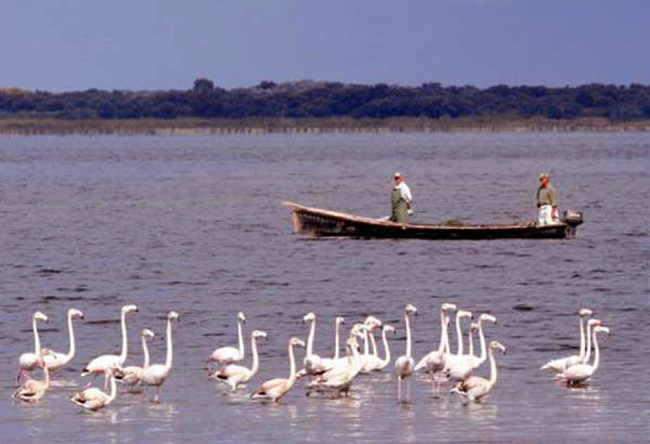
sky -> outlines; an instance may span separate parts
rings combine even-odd
[[[252,87],[263,81],[281,82],[306,80],[413,86],[436,81],[446,86],[540,85],[558,87],[598,83],[625,85],[636,83],[650,85],[650,0],[182,0],[4,0],[0,1],[0,87],[19,87],[57,92],[90,89],[154,90],[189,89],[196,78],[207,78],[222,88]]]

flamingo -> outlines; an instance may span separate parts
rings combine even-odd
[[[376,346],[374,342],[374,337],[370,334],[371,341],[373,344],[373,354],[369,355],[364,365],[363,370],[367,370],[368,372],[375,371],[380,371],[386,367],[390,363],[391,359],[390,351],[386,334],[388,332],[395,333],[396,328],[388,324],[384,324],[382,327],[382,341],[385,353],[385,357],[383,359],[378,356]]]
[[[486,361],[487,357],[487,350],[485,338],[483,328],[483,322],[491,322],[496,325],[497,321],[495,316],[485,313],[484,313],[479,316],[478,325],[478,329],[480,341],[481,349],[481,355],[477,358],[472,356],[473,366],[473,370],[478,368],[482,363]]]
[[[179,319],[179,314],[174,311],[170,311],[167,316],[167,352],[165,364],[156,364],[145,367],[140,381],[145,385],[145,394],[147,388],[153,385],[156,389],[156,393],[154,401],[159,403],[161,387],[169,375],[172,368],[173,354],[172,327],[173,321]]]
[[[49,369],[43,365],[44,380],[27,379],[12,395],[13,398],[32,403],[41,399],[45,394],[50,385]]]
[[[120,373],[118,369],[115,365],[112,365],[107,372],[110,383],[110,393],[108,394],[95,387],[88,388],[71,396],[71,401],[89,411],[96,411],[112,403],[116,397],[117,392],[115,378],[116,380],[116,373]]]
[[[44,363],[50,372],[58,370],[69,363],[75,357],[75,337],[72,319],[77,318],[84,319],[84,315],[82,311],[72,308],[68,310],[67,316],[67,320],[69,335],[69,350],[67,354],[56,352],[45,348],[41,349],[41,354]]]
[[[334,367],[335,363],[339,360],[340,356],[339,350],[340,348],[340,329],[341,325],[345,324],[345,319],[339,315],[335,320],[335,352],[333,358],[321,358],[321,363],[323,367],[329,370]]]
[[[126,320],[126,315],[131,312],[137,312],[138,308],[136,305],[132,304],[122,306],[121,311],[122,350],[120,355],[110,354],[102,355],[91,360],[82,370],[81,376],[92,375],[91,379],[86,386],[89,387],[97,376],[103,373],[105,378],[104,388],[107,389],[108,383],[109,369],[115,365],[122,366],[127,357],[128,347]]]
[[[586,363],[577,364],[567,369],[562,373],[557,375],[556,379],[565,381],[569,385],[579,385],[585,383],[590,378],[591,378],[598,368],[600,359],[599,348],[597,338],[598,333],[603,332],[609,335],[610,331],[608,327],[596,325],[592,331],[594,350],[595,348],[595,356],[593,365]]]
[[[361,323],[357,323],[351,328],[346,345],[347,352],[345,357],[340,358],[334,362],[333,367],[317,377],[316,381],[322,382],[332,378],[339,378],[341,373],[345,373],[350,371],[350,366],[355,365],[363,365],[363,357],[358,354],[358,339],[363,338],[364,333],[369,327]],[[349,347],[351,343],[354,344],[354,353],[350,351]],[[350,343],[349,339],[354,339],[354,341]]]
[[[225,366],[226,365],[241,361],[244,359],[245,349],[242,327],[246,320],[246,315],[242,312],[238,312],[238,348],[228,346],[219,348],[213,351],[207,362],[213,362],[219,365]]]
[[[457,393],[464,397],[469,401],[474,402],[479,402],[492,391],[497,381],[497,368],[494,356],[494,350],[499,349],[505,354],[506,352],[506,347],[497,341],[491,341],[489,345],[490,375],[489,379],[473,376],[465,380],[458,383],[455,387],[450,390],[450,393]]]
[[[297,378],[294,351],[295,346],[306,347],[306,343],[296,337],[292,337],[289,342],[288,348],[288,352],[290,364],[290,373],[288,378],[278,378],[266,381],[251,396],[252,399],[268,399],[276,403],[292,388],[295,383]]]
[[[309,384],[307,396],[310,396],[312,392],[326,393],[330,393],[335,396],[339,396],[344,392],[348,397],[353,379],[359,374],[364,364],[364,361],[358,352],[358,344],[355,337],[350,337],[346,342],[348,365],[339,371],[334,371],[326,373],[322,375]]]
[[[304,373],[313,376],[324,372],[328,369],[323,365],[322,360],[319,355],[313,353],[313,344],[315,335],[316,317],[314,313],[310,312],[303,317],[303,322],[310,325],[310,328],[306,348],[306,355],[303,361],[304,369]]]
[[[141,337],[143,352],[143,363],[142,367],[138,366],[129,366],[125,367],[119,372],[115,372],[113,376],[122,384],[130,387],[134,387],[140,383],[145,369],[149,366],[149,354],[147,341],[154,338],[155,334],[149,329],[143,329],[141,332]]]
[[[373,316],[368,316],[364,322],[364,326],[366,327],[363,332],[364,346],[364,353],[361,358],[363,365],[360,371],[362,373],[368,373],[374,370],[377,366],[381,364],[381,360],[378,356],[377,348],[372,331],[376,328],[382,327],[382,322],[377,318]],[[369,346],[372,342],[373,349],[373,353],[370,355]]]
[[[457,305],[450,303],[443,303],[441,307],[440,313],[441,335],[438,349],[431,352],[422,358],[415,367],[415,371],[423,370],[427,373],[431,375],[431,381],[433,385],[434,393],[438,391],[439,385],[440,375],[445,367],[445,347],[448,347],[448,334],[449,314],[453,311],[457,310]]]
[[[401,386],[403,379],[409,378],[408,382],[406,398],[406,402],[408,402],[410,391],[410,376],[413,374],[415,365],[411,353],[411,332],[409,316],[417,313],[416,307],[410,304],[406,304],[404,311],[404,315],[407,335],[406,354],[400,357],[396,360],[395,365],[398,381],[398,398],[400,402],[402,401]]]
[[[445,358],[445,369],[442,371],[447,374],[449,378],[456,380],[463,380],[469,377],[473,367],[469,355],[463,355],[463,345],[462,332],[460,324],[460,320],[464,317],[472,318],[472,313],[468,311],[460,310],[456,314],[456,329],[458,340],[458,346],[457,353],[454,355],[449,352],[449,344],[446,345],[447,351]]]
[[[235,391],[239,385],[243,384],[251,380],[257,373],[259,369],[259,360],[257,346],[257,339],[262,338],[267,338],[267,333],[259,330],[254,330],[251,334],[251,347],[253,358],[252,366],[250,369],[240,365],[230,364],[214,372],[211,378],[222,380],[228,384],[233,391]]]
[[[569,367],[576,364],[582,363],[586,355],[585,346],[585,332],[584,319],[593,315],[592,310],[584,308],[577,313],[579,317],[580,341],[580,354],[552,360],[540,367],[540,370],[550,370],[556,373],[562,373]],[[590,336],[588,332],[586,335],[588,341],[590,340]]]
[[[42,358],[40,340],[37,325],[37,321],[48,322],[48,317],[40,311],[36,311],[33,315],[32,320],[32,325],[34,337],[35,350],[34,353],[24,353],[19,356],[19,372],[17,376],[17,382],[20,383],[21,377],[30,375],[27,373],[34,370],[38,367],[43,367],[44,364]]]

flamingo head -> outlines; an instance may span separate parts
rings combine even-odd
[[[396,328],[393,326],[388,324],[384,324],[382,328],[383,332],[384,331],[390,332],[394,334],[396,332]]]
[[[72,318],[79,318],[83,320],[84,318],[84,314],[82,311],[77,309],[72,308],[68,310],[68,316]]]
[[[34,320],[46,322],[49,322],[49,318],[43,313],[39,311],[36,311],[33,316]]]
[[[305,342],[300,339],[296,337],[292,337],[290,340],[290,346],[294,347],[296,346],[300,347],[305,348],[306,346]]]
[[[506,354],[506,348],[504,345],[497,341],[494,340],[489,343],[490,350],[498,349],[501,350],[503,354]]]
[[[141,337],[143,337],[147,339],[151,339],[155,336],[154,332],[149,329],[146,329],[146,328],[141,331]]]
[[[268,336],[266,332],[259,330],[254,330],[251,334],[254,339],[256,339],[263,338],[268,339]]]
[[[593,315],[592,309],[584,308],[577,313],[580,317],[589,317]]]
[[[303,322],[306,323],[315,321],[316,318],[315,313],[311,312],[310,312],[303,317]]]
[[[495,316],[485,313],[484,313],[480,315],[479,320],[479,324],[481,324],[483,322],[491,322],[495,324],[497,323],[497,320]]]
[[[457,319],[460,319],[464,317],[469,317],[467,318],[473,319],[473,316],[472,312],[467,311],[463,310],[458,310],[456,314]]]
[[[340,316],[339,316],[337,318],[336,316],[335,322],[337,326],[345,324],[345,318]]]
[[[588,325],[591,327],[601,326],[602,321],[598,319],[591,319],[588,321]]]
[[[127,304],[122,307],[122,313],[125,314],[131,312],[138,312],[138,308],[137,305],[133,304]]]
[[[244,313],[243,312],[239,312],[238,315],[238,321],[244,323],[246,321],[246,317]]]
[[[594,334],[602,332],[606,333],[609,337],[610,333],[610,329],[608,327],[598,325],[600,326],[596,326],[594,330]]]
[[[407,304],[404,309],[406,314],[410,314],[415,315],[417,314],[417,309],[414,305],[410,304]]]
[[[376,328],[381,328],[382,324],[381,320],[380,320],[374,316],[368,316],[365,320],[363,324],[371,330],[372,330]]]
[[[474,322],[473,321],[470,325],[470,331],[475,332],[473,331],[478,331],[480,328],[479,324]]]
[[[441,307],[441,310],[446,313],[449,312],[457,310],[457,305],[452,303],[443,303]]]
[[[179,315],[178,313],[174,311],[170,311],[167,316],[167,319],[171,321],[173,320],[177,320],[179,319]]]

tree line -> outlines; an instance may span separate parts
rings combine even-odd
[[[219,88],[210,79],[198,78],[189,90],[149,91],[102,90],[96,89],[58,93],[15,89],[0,89],[0,117],[56,118],[63,119],[213,118],[232,119],[257,117],[274,118],[309,118],[332,117],[375,118],[408,117],[447,118],[526,118],[569,119],[587,117],[599,117],[619,121],[650,119],[650,87],[638,84],[624,85],[589,84],[575,87],[515,86],[499,85],[487,88],[479,88],[472,86],[444,86],[439,83],[425,83],[416,87],[381,84],[369,85],[306,81],[279,83],[264,81],[255,87],[230,89]]]

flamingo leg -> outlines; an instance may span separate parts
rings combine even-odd
[[[401,384],[402,380],[400,376],[398,376],[398,401],[401,402],[402,400],[401,388]]]

